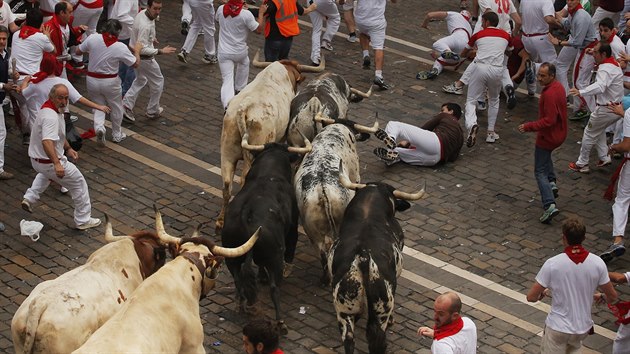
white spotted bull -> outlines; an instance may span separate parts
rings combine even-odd
[[[354,335],[355,323],[362,314],[367,313],[366,335],[370,354],[381,354],[386,352],[386,328],[393,323],[394,299],[397,283],[397,277],[401,274],[403,267],[403,256],[404,236],[403,231],[395,217],[395,211],[404,211],[410,207],[408,200],[419,200],[424,194],[424,188],[415,194],[403,193],[384,183],[359,184],[350,182],[344,173],[339,173],[342,186],[356,191],[355,196],[346,208],[338,239],[333,245],[329,254],[328,263],[332,279],[333,301],[346,354],[354,353]]]

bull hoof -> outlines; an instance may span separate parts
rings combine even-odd
[[[284,265],[283,274],[283,278],[288,278],[290,275],[293,269],[294,265],[291,263],[286,263],[285,261]]]
[[[285,321],[278,321],[277,326],[278,331],[280,334],[281,335],[287,335],[288,333],[288,328],[284,322]]]
[[[245,312],[248,316],[253,317],[258,317],[262,315],[262,311],[260,310],[256,304],[252,305],[246,305],[244,309]]]
[[[393,313],[389,318],[387,323],[387,327],[388,329],[392,327],[393,326],[395,322]]]

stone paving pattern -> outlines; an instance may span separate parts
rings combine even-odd
[[[560,189],[558,205],[562,213],[548,226],[537,222],[542,210],[533,172],[534,134],[518,134],[517,125],[536,118],[537,100],[518,93],[518,107],[508,112],[502,102],[497,129],[502,138],[493,145],[480,141],[472,150],[464,147],[458,162],[429,169],[400,164],[387,168],[370,153],[379,144],[374,138],[359,145],[362,181],[385,181],[410,192],[426,181],[429,196],[397,216],[406,232],[407,246],[521,292],[524,297],[542,263],[561,251],[561,221],[573,215],[583,218],[587,226],[587,248],[598,254],[608,246],[612,227],[610,203],[600,198],[617,163],[582,176],[568,171],[566,165],[577,158],[582,128],[580,122],[570,122],[568,140],[554,154]],[[35,175],[15,128],[8,135],[5,168],[20,177],[0,183],[0,219],[8,229],[0,235],[0,352],[13,353],[9,322],[20,304],[38,282],[53,278],[85,262],[88,256],[103,244],[102,227],[82,233],[72,229],[72,199],[49,187],[31,216],[19,207],[22,197]],[[220,198],[89,140],[84,144],[78,166],[88,180],[94,216],[110,215],[117,235],[154,227],[152,203],[160,205],[168,231],[176,235],[190,234],[199,222],[213,222],[220,208]],[[220,166],[219,144],[223,110],[219,101],[221,80],[218,65],[203,65],[201,37],[186,66],[173,55],[158,57],[166,81],[162,104],[165,109],[163,117],[153,122],[142,116],[148,92],[146,88],[136,107],[137,123],[125,127],[211,165]],[[301,235],[294,272],[281,287],[282,309],[291,332],[281,341],[286,353],[343,351],[329,291],[318,286],[320,264],[305,236]],[[465,97],[442,94],[441,86],[458,78],[459,73],[446,71],[435,81],[416,81],[415,72],[428,69],[427,64],[387,51],[384,78],[395,86],[391,91],[377,92],[369,100],[351,106],[349,117],[363,123],[371,123],[377,111],[382,127],[389,119],[419,124],[438,111],[440,104],[449,100],[464,105]],[[225,268],[214,291],[200,303],[207,352],[242,353],[241,328],[247,320],[236,311],[233,280]],[[414,331],[421,325],[432,324],[433,300],[438,294],[400,277],[396,300],[396,324],[388,331],[389,353],[429,353],[430,340],[417,338]],[[429,32],[419,27],[425,13],[434,10],[457,10],[459,1],[451,0],[438,3],[399,0],[397,4],[388,3],[388,35],[427,47],[446,32],[444,23],[432,23]],[[480,353],[533,353],[539,351],[540,337],[482,312],[465,307],[463,313],[474,319],[478,327]],[[374,72],[361,69],[360,47],[337,36],[332,43],[336,50],[327,54],[327,69],[342,74],[355,88],[368,89]],[[181,46],[184,39],[179,32],[180,2],[166,2],[157,28],[161,45]],[[292,57],[307,64],[310,50],[310,27],[301,26],[303,34],[294,41]],[[37,220],[45,224],[41,239],[35,243],[19,234],[19,220]],[[157,160],[163,153],[130,138],[120,145]],[[616,332],[613,315],[605,308],[595,308],[593,318],[597,324]],[[386,45],[409,55],[430,59],[428,53],[387,40]],[[184,173],[194,170],[188,162],[168,157],[164,164]],[[357,327],[357,351],[367,352],[364,318]],[[494,306],[488,290],[474,289],[466,294]],[[266,314],[272,315],[272,307],[266,286],[259,292]],[[611,264],[610,270],[629,271],[630,260],[627,256]],[[262,42],[262,35],[250,34],[250,59]],[[203,181],[220,189],[220,177],[208,172]],[[480,114],[480,138],[485,137],[485,113]],[[617,287],[626,301],[630,298],[630,287]],[[406,270],[422,269],[420,262],[408,262]],[[77,125],[87,130],[91,122],[83,117]],[[539,312],[533,324],[542,327],[544,315]],[[611,352],[609,342],[596,345],[604,352]],[[85,93],[83,78],[75,83]],[[260,70],[251,68],[250,79]],[[306,314],[297,312],[304,305]],[[204,233],[214,234],[207,226]]]

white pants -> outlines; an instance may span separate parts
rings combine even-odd
[[[129,109],[133,109],[141,89],[148,83],[149,87],[149,100],[146,113],[151,115],[159,113],[159,103],[163,91],[164,81],[159,64],[154,58],[149,60],[141,60],[136,72],[136,77],[126,94],[123,100],[123,105]]]
[[[624,325],[620,325],[613,343],[613,349],[612,354],[630,354],[630,325]]]
[[[574,353],[576,354],[581,352],[582,341],[588,337],[588,333],[580,334],[569,334],[556,331],[548,327],[545,327],[541,345],[541,354],[556,354],[561,353],[565,354]]]
[[[467,33],[463,30],[456,30],[450,35],[446,37],[442,38],[437,41],[433,43],[432,47],[434,51],[436,51],[438,56],[442,53],[446,51],[450,51],[454,53],[459,54],[465,47],[468,41],[468,37]],[[432,67],[438,69],[438,74],[442,72],[444,65],[453,66],[458,64],[460,62],[450,59],[446,59],[440,58],[438,62],[436,59]]]
[[[340,25],[340,16],[335,0],[316,0],[313,2],[317,4],[317,9],[309,14],[313,28],[312,29],[312,40],[311,61],[318,64],[320,60],[321,43],[320,39],[331,42]],[[324,20],[326,20],[326,30],[322,37],[321,33]]]
[[[620,16],[617,27],[619,31],[623,31],[624,28],[626,23],[627,22],[623,16],[626,12],[630,12],[630,0],[624,0],[624,8],[621,13]]]
[[[598,7],[595,11],[592,16],[592,22],[595,28],[598,29],[599,27],[599,22],[605,18],[610,18],[614,21],[612,22],[615,23],[619,22],[620,17],[620,13],[618,12],[612,12],[602,9],[604,8]]]
[[[426,166],[432,166],[438,163],[441,159],[441,147],[440,142],[437,136],[434,132],[422,129],[412,125],[395,121],[390,121],[386,126],[385,130],[388,135],[394,138],[395,141],[408,140],[415,149],[397,147],[393,150],[398,152],[400,159],[405,162],[413,165]]]
[[[183,0],[182,9],[182,13],[181,22],[186,22],[190,24],[192,20],[191,7],[190,9],[189,1],[191,0]]]
[[[103,7],[97,8],[87,8],[81,5],[77,5],[73,12],[74,18],[73,22],[73,26],[86,25],[88,28],[86,32],[81,36],[81,40],[85,40],[89,35],[96,33],[96,29],[98,21],[103,10]],[[83,55],[77,55],[73,49],[72,56],[75,61],[79,62],[83,61]]]
[[[4,111],[0,104],[0,173],[4,171],[4,147],[7,134],[6,128],[5,121]]]
[[[105,105],[111,108],[110,118],[112,123],[112,136],[115,138],[122,138],[122,133],[121,125],[123,118],[123,110],[121,93],[122,91],[120,78],[117,76],[113,78],[96,78],[87,76],[87,89],[91,100],[96,103],[101,105]],[[94,116],[94,131],[105,131],[104,123],[106,116],[104,112],[97,110],[93,110]]]
[[[593,71],[595,65],[595,61],[593,56],[584,53],[584,50],[580,50],[577,54],[573,71],[573,83],[575,88],[579,89],[583,89],[590,85]],[[596,109],[595,96],[591,95],[589,96],[580,97],[574,96],[574,106],[577,108],[587,108],[591,112]]]
[[[552,63],[556,62],[557,54],[554,46],[549,40],[546,35],[540,35],[531,37],[522,36],[522,41],[525,49],[529,54],[532,61],[540,63],[549,62],[547,63]]]
[[[624,236],[628,218],[628,212],[630,205],[630,161],[627,161],[622,168],[617,183],[617,190],[614,204],[612,205],[613,219],[613,223],[612,236]]]
[[[370,39],[370,44],[374,50],[383,50],[384,46],[385,37],[387,24],[387,20],[383,20],[376,23],[362,23],[356,20],[356,25],[358,30],[363,34],[367,35]]]
[[[189,1],[192,14],[192,22],[182,49],[188,53],[191,52],[197,40],[200,31],[203,29],[204,33],[203,37],[204,43],[205,55],[216,55],[216,47],[214,39],[215,27],[214,20],[215,12],[212,3],[197,1]]]
[[[571,65],[574,61],[579,52],[577,48],[566,46],[561,49],[559,54],[555,63],[556,67],[556,77],[563,86],[567,95],[569,91],[568,76],[568,72]]]
[[[499,96],[501,89],[501,84],[504,67],[499,66],[493,66],[479,63],[475,63],[473,68],[470,73],[468,87],[465,111],[466,128],[469,132],[473,125],[477,124],[476,105],[478,98],[482,96],[487,87],[488,93],[488,131],[494,131],[496,121],[499,107]]]
[[[221,101],[224,108],[227,108],[230,101],[234,96],[236,91],[240,91],[247,85],[249,72],[249,61],[250,63],[247,50],[241,54],[218,54],[219,66],[222,76],[221,97]]]
[[[608,154],[608,147],[606,141],[605,131],[608,126],[615,123],[622,118],[609,111],[607,107],[598,105],[592,113],[583,134],[580,151],[580,154],[576,164],[583,166],[588,165],[591,151],[594,145],[596,148],[599,160],[603,160],[607,158]]]
[[[87,183],[84,177],[75,165],[67,160],[64,155],[60,160],[65,172],[64,177],[60,179],[56,175],[53,163],[43,164],[31,159],[32,165],[36,172],[38,172],[31,186],[26,192],[24,197],[29,203],[33,204],[39,201],[41,193],[45,191],[51,180],[68,189],[74,203],[74,223],[78,226],[89,221],[91,216],[91,206]]]

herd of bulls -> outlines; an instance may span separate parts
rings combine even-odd
[[[281,317],[279,296],[281,280],[290,274],[298,238],[298,222],[302,225],[311,242],[321,256],[323,285],[332,286],[333,301],[346,354],[354,352],[355,321],[367,313],[367,336],[370,353],[384,353],[386,349],[386,329],[392,322],[397,278],[402,270],[403,233],[394,212],[409,209],[409,201],[423,198],[424,188],[416,193],[403,193],[384,183],[361,183],[356,142],[365,140],[378,129],[378,121],[370,128],[346,119],[349,102],[357,102],[371,95],[351,88],[341,76],[330,73],[321,74],[296,95],[298,83],[304,80],[301,71],[322,71],[322,67],[302,66],[293,61],[261,63],[254,59],[254,65],[265,67],[249,85],[233,98],[226,111],[221,139],[221,169],[223,181],[223,207],[216,221],[217,233],[221,234],[223,248],[198,235],[199,229],[190,237],[172,237],[165,232],[160,213],[156,208],[156,233],[143,232],[129,236],[114,237],[109,219],[105,228],[105,238],[109,243],[93,253],[84,265],[37,286],[16,312],[11,327],[16,353],[204,352],[198,301],[213,288],[218,269],[224,261],[234,279],[240,311],[257,314],[257,280],[268,281],[277,320],[283,329],[287,329]],[[239,160],[244,160],[240,191],[230,201],[236,165]],[[165,264],[166,252],[174,259]]]

